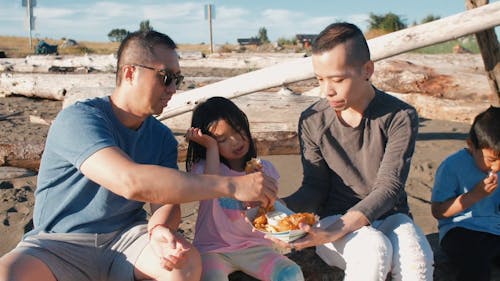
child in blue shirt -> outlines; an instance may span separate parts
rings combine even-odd
[[[467,147],[449,156],[438,168],[432,193],[432,214],[438,221],[440,245],[458,270],[457,280],[490,280],[491,268],[490,269],[491,260],[500,256],[500,190],[499,185],[500,155],[500,107],[491,107],[475,117],[467,139]]]

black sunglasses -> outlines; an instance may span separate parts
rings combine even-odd
[[[179,88],[184,78],[184,76],[180,74],[172,73],[171,71],[167,70],[159,70],[152,67],[147,66],[138,64],[132,64],[133,66],[140,67],[151,70],[156,71],[159,75],[163,77],[163,82],[165,86],[169,86],[174,80],[175,82],[176,88]]]

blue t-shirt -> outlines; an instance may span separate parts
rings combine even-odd
[[[452,198],[456,197],[473,189],[475,185],[486,178],[487,174],[479,169],[470,153],[465,148],[447,157],[439,167],[436,173],[434,186],[432,192],[432,202],[442,202]],[[455,227],[462,227],[472,230],[491,233],[496,235],[500,235],[500,186],[494,192],[494,193],[477,202],[469,208],[459,213],[452,217],[438,220],[439,234],[440,241],[449,230]]]
[[[104,97],[79,102],[61,111],[53,122],[48,134],[38,176],[33,219],[35,228],[26,236],[40,232],[69,233],[107,233],[121,229],[135,222],[146,220],[146,213],[143,208],[144,202],[129,200],[116,194],[85,177],[79,169],[82,163],[90,156],[101,149],[114,146],[119,148],[137,163],[159,165],[177,169],[177,142],[170,129],[153,117],[147,118],[138,130],[133,130],[126,127],[117,119],[112,110],[109,97]]]

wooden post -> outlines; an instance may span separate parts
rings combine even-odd
[[[475,33],[476,38],[478,43],[483,60],[488,79],[489,84],[492,92],[492,103],[496,103],[498,107],[500,104],[500,48],[499,44],[494,28],[492,28],[479,32]],[[490,0],[466,0],[465,2],[468,10],[476,8],[480,6],[487,5]]]

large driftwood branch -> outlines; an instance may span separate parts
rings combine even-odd
[[[500,1],[435,21],[412,27],[368,40],[373,60],[375,61],[423,47],[446,41],[494,27],[500,24]],[[190,111],[201,101],[211,96],[220,95],[232,98],[253,93],[303,80],[314,78],[310,58],[299,58],[288,62],[268,67],[192,90],[175,96],[170,103],[169,107],[159,119],[163,119]],[[101,81],[91,76],[85,76],[86,79],[73,79],[76,75],[68,76],[61,75],[49,76],[36,76],[28,77],[21,74],[3,73],[0,77],[0,93],[9,94],[14,93],[29,96],[36,96],[60,100],[64,98],[65,93],[71,91],[71,88],[85,86],[110,87],[114,86],[114,75],[110,73],[106,80]],[[102,65],[88,57],[82,62],[74,58],[65,63],[60,63],[62,67],[75,63],[89,67],[90,63],[96,63],[96,68],[110,68],[110,62],[115,58],[111,57]],[[43,68],[40,64],[47,60],[57,61],[56,58],[31,57],[27,65]]]
[[[26,143],[4,144],[0,143],[0,166],[9,166],[25,168],[34,170],[38,169],[42,153],[44,149],[44,143]]]
[[[500,1],[453,16],[419,26],[414,27],[373,39],[368,41],[372,53],[372,57],[375,61],[411,50],[456,38],[495,26],[500,24]],[[313,77],[312,67],[309,57],[266,68],[192,90],[174,96],[164,114],[158,118],[167,122],[174,122],[172,117],[191,111],[197,103],[211,96],[218,95],[234,98],[274,87],[308,79]],[[260,155],[297,153],[298,147],[296,132],[296,120],[292,119],[286,124],[279,124],[276,128],[267,123],[267,128],[253,129]],[[43,144],[36,144],[31,146],[21,145],[0,146],[0,165],[6,164],[21,167],[38,167],[40,156],[43,149]],[[432,118],[433,112],[428,112],[424,101],[409,102],[415,104],[421,115],[426,115]],[[91,91],[100,91],[113,85],[109,81],[98,85],[86,85],[92,87]],[[179,160],[183,160],[185,145],[180,137]],[[287,107],[285,116],[299,116],[298,112],[290,111]],[[467,107],[456,101],[456,108],[462,110]],[[268,108],[257,116],[268,116],[269,112]],[[81,85],[81,84],[71,84],[67,87],[72,89]],[[39,80],[30,82],[37,85],[44,83]],[[87,73],[85,81],[94,81],[87,75],[93,75]],[[61,94],[52,93],[48,96],[60,97]],[[410,99],[412,95],[406,95],[399,98]],[[284,115],[282,109],[277,109],[278,114]],[[445,102],[438,99],[431,102]],[[34,92],[33,85],[28,91]],[[289,97],[291,103],[295,97]],[[249,119],[256,118],[249,114]],[[59,75],[64,79],[66,75]],[[0,87],[3,82],[0,78]],[[423,98],[418,96],[413,98]],[[273,120],[270,116],[268,120]]]
[[[412,50],[457,38],[499,25],[500,25],[500,2],[497,2],[428,23],[412,27],[368,40],[369,47],[374,61],[404,53]],[[176,95],[170,102],[168,107],[159,118],[161,120],[190,111],[200,102],[211,96],[217,95],[232,98],[253,93],[274,87],[313,78],[314,76],[310,57],[293,61],[269,67],[228,79]]]
[[[83,85],[96,88],[114,86],[115,74],[111,73],[101,74],[72,74],[68,75],[62,74],[42,74],[12,73],[8,72],[6,73],[0,73],[0,93],[6,94],[8,95],[13,93],[29,97],[38,97],[56,100],[63,100],[67,92],[72,88]]]

